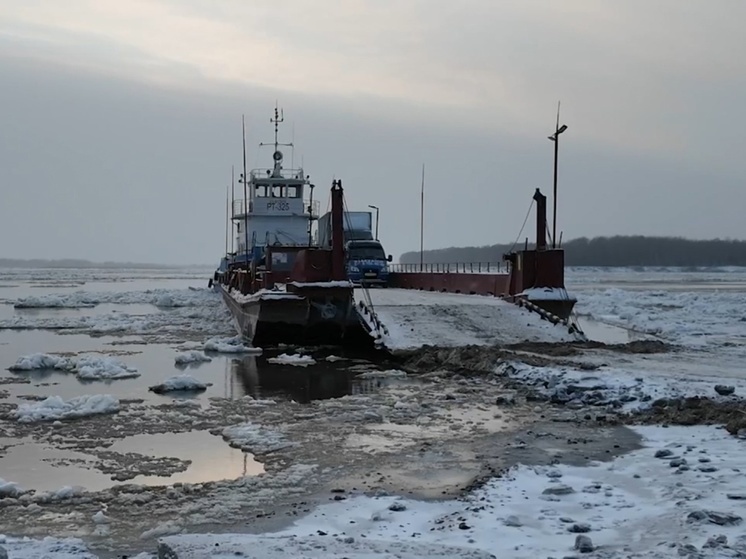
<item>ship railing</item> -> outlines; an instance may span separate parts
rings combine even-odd
[[[477,274],[499,274],[508,273],[510,270],[509,264],[504,262],[459,262],[455,263],[426,263],[422,264],[416,263],[407,263],[393,264],[389,265],[389,271],[395,273],[454,273]]]
[[[234,199],[232,206],[232,214],[233,218],[244,216],[246,213],[244,208],[248,205],[249,211],[248,213],[252,213],[253,209],[251,200],[247,200],[248,204],[244,204],[244,199]],[[310,211],[310,217],[314,219],[318,219],[320,212],[320,201],[316,200],[304,199],[303,213],[308,216]]]
[[[305,180],[304,170],[301,168],[296,168],[292,169],[286,168],[281,169],[279,175],[273,176],[274,169],[268,168],[255,168],[250,171],[250,179],[254,179],[258,180],[270,178],[278,178],[296,180]]]

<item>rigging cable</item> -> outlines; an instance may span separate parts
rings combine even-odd
[[[522,233],[525,227],[529,217],[535,201],[532,199],[531,203],[529,207],[522,226],[515,241],[508,252],[512,252],[515,247],[520,239]]]

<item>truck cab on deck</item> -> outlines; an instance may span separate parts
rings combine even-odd
[[[386,287],[388,283],[388,263],[392,260],[391,255],[387,256],[380,242],[373,240],[354,240],[347,242],[345,246],[347,275],[349,280],[356,284],[371,286],[379,286]]]

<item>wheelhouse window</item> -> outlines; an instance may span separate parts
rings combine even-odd
[[[255,197],[262,198],[268,197],[268,186],[264,184],[257,184],[255,187]]]

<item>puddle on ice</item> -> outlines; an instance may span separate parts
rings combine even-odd
[[[439,417],[423,420],[417,424],[401,424],[386,422],[369,425],[364,429],[368,432],[358,432],[348,437],[344,444],[348,448],[366,450],[371,453],[382,452],[391,452],[407,446],[418,444],[424,441],[442,438],[445,434],[465,430],[470,431],[477,430],[492,433],[503,431],[509,427],[510,421],[502,417],[495,417],[495,411],[475,409],[456,409],[444,411]]]
[[[153,486],[177,483],[198,483],[258,475],[264,471],[262,464],[255,461],[251,455],[231,447],[220,438],[205,431],[195,431],[187,433],[150,435],[145,434],[126,437],[105,450],[120,453],[135,453],[158,458],[169,457],[192,461],[186,470],[167,477],[152,475],[139,475],[124,482]],[[94,467],[99,458],[93,455],[65,448],[58,448],[28,440],[0,438],[0,462],[0,477],[19,484],[24,489],[32,489],[38,492],[55,491],[65,486],[79,486],[91,491],[103,490],[120,484]]]
[[[411,379],[381,378],[359,378],[360,370],[343,361],[335,363],[320,361],[316,365],[305,367],[286,365],[275,365],[267,363],[266,357],[248,356],[231,361],[226,372],[225,392],[224,397],[237,398],[248,395],[258,399],[269,398],[289,398],[303,404],[315,400],[338,398],[348,395],[372,393],[396,383],[409,384],[416,382]]]
[[[232,447],[222,439],[205,431],[192,431],[192,432],[173,434],[142,434],[131,436],[116,442],[108,450],[123,453],[134,453],[157,457],[171,457],[192,461],[186,471],[174,474],[167,478],[156,476],[137,476],[130,482],[147,485],[163,485],[166,479],[169,485],[177,482],[188,483],[197,483],[257,475],[265,471],[261,463],[254,460],[253,456]]]

